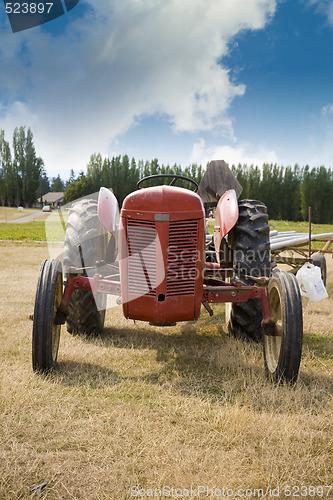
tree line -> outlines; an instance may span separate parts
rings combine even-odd
[[[71,170],[68,180],[64,181],[59,174],[56,178],[48,179],[43,160],[36,153],[31,129],[22,126],[13,130],[12,149],[6,140],[4,130],[0,130],[0,204],[10,206],[33,206],[39,198],[50,191],[65,191],[64,202],[68,203],[74,200],[98,191],[101,186],[112,188],[120,206],[127,195],[135,190],[138,181],[144,177],[159,174],[171,174],[184,175],[200,183],[206,169],[195,163],[183,169],[178,163],[172,166],[160,164],[157,158],[149,161],[130,159],[126,154],[103,159],[100,153],[91,155],[86,171],[81,171],[78,176]],[[307,166],[301,167],[297,165],[284,167],[276,164],[265,164],[261,167],[247,164],[240,164],[230,167],[243,188],[241,199],[249,198],[260,200],[267,205],[270,218],[297,221],[308,220],[308,206],[312,207],[312,218],[315,223],[333,223],[333,171],[322,166],[311,168]],[[165,183],[170,182],[166,178]]]
[[[234,173],[243,188],[241,199],[250,198],[263,201],[267,206],[270,219],[298,221],[308,221],[308,207],[311,206],[313,222],[333,224],[333,171],[322,166],[311,168],[308,165],[302,168],[297,165],[285,167],[266,163],[262,167],[241,165],[231,167]]]
[[[38,190],[44,165],[43,161],[36,153],[31,129],[21,126],[20,128],[16,127],[13,133],[12,144],[11,150],[9,143],[5,138],[5,134],[4,130],[0,129],[0,202],[2,206],[7,205],[22,206],[31,206],[36,202]]]
[[[67,203],[90,193],[98,191],[100,187],[111,187],[117,199],[120,206],[127,195],[136,190],[137,182],[144,177],[160,174],[170,174],[183,175],[192,179],[199,183],[201,181],[204,171],[201,165],[193,164],[184,169],[179,165],[160,165],[158,159],[147,161],[131,159],[126,155],[102,159],[101,154],[93,154],[87,166],[87,171],[85,175],[82,171],[77,179],[67,185],[63,202]],[[170,179],[165,179],[165,183],[170,183]],[[146,187],[150,184],[145,183]]]
[[[21,126],[14,129],[12,140],[12,148],[5,138],[5,132],[2,128],[0,131],[0,204],[3,206],[20,206],[30,207],[35,205],[38,199],[50,191],[59,192],[65,191],[66,185],[75,179],[74,170],[71,171],[71,175],[67,182],[64,182],[59,175],[57,177],[49,179],[42,158],[37,156],[33,138],[33,134],[30,127]]]
[[[297,165],[284,167],[274,164],[265,164],[261,167],[243,164],[233,165],[231,169],[243,188],[241,199],[249,198],[262,201],[268,206],[269,218],[296,221],[308,221],[308,206],[312,207],[312,220],[316,223],[333,223],[333,171],[322,166],[310,169],[309,165],[301,168]],[[131,159],[126,155],[102,159],[101,154],[93,154],[88,164],[86,173],[81,172],[79,178],[67,184],[64,201],[67,203],[90,193],[98,191],[101,186],[111,187],[118,200],[120,207],[125,196],[135,190],[137,182],[142,178],[150,175],[163,174],[173,174],[184,175],[200,183],[205,171],[201,165],[193,164],[183,169],[177,164],[172,166],[159,164],[158,159],[144,162]]]

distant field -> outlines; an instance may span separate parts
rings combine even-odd
[[[31,222],[23,223],[18,224],[14,222],[8,223],[0,223],[0,240],[24,241],[28,242],[37,241],[58,241],[62,242],[64,239],[64,226],[65,222],[60,220],[58,212],[54,212],[51,214],[44,214],[44,221],[39,219]],[[270,228],[280,231],[286,231],[295,230],[298,232],[308,232],[308,224],[304,222],[278,221],[272,220],[270,223]],[[333,225],[326,225],[312,224],[312,231],[317,234],[322,233],[333,232]],[[214,219],[208,219],[208,228],[210,233],[213,233],[214,223]],[[312,245],[314,249],[321,249],[324,244],[315,242]],[[16,216],[15,209],[6,209],[10,211],[12,217]],[[45,221],[47,221],[47,232],[45,229]],[[1,219],[1,206],[0,208],[0,221]],[[23,215],[28,215],[25,211]],[[31,209],[32,214],[35,211]]]
[[[14,221],[16,219],[22,218],[28,215],[35,213],[41,213],[41,209],[24,208],[23,212],[19,212],[17,206],[16,208],[8,207],[1,207],[0,205],[0,222],[10,221]]]
[[[0,240],[27,241],[25,242],[40,241],[64,241],[64,232],[62,226],[57,223],[48,223],[47,230],[46,233],[45,222],[37,221],[19,224],[11,223],[0,223]]]
[[[287,231],[295,231],[299,233],[308,233],[309,227],[308,222],[279,221],[274,220],[269,220],[270,230]],[[333,225],[323,224],[312,224],[312,234],[329,233],[333,233]],[[215,219],[208,219],[208,229],[211,234],[214,230],[214,225]],[[323,243],[317,242],[312,242],[312,248],[317,250],[323,248]],[[333,243],[330,248],[333,249]]]
[[[20,224],[14,223],[0,223],[0,240],[32,241],[46,241],[45,228],[45,222],[39,221],[34,221]]]
[[[16,223],[13,221],[6,223],[4,222],[0,223],[0,240],[29,241],[64,241],[64,226],[65,222],[61,220],[57,211],[50,214],[43,214],[41,217],[30,222]],[[21,213],[21,217],[29,214],[25,213]],[[41,213],[40,209],[37,213]]]
[[[307,233],[309,229],[309,225],[308,222],[299,222],[287,221],[269,220],[270,228],[271,230],[275,229],[279,231],[290,231],[294,230],[297,232],[303,232]],[[327,233],[333,233],[333,225],[325,224],[312,224],[312,231],[314,234]]]
[[[308,232],[309,228],[309,224],[306,222],[298,222],[278,220],[269,220],[270,230],[287,231],[291,231],[295,230],[297,232]],[[324,233],[328,233],[333,232],[333,225],[325,224],[312,224],[312,230],[314,234]],[[208,228],[210,233],[213,233],[215,219],[208,219]]]

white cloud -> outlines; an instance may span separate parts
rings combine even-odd
[[[233,137],[232,123],[227,111],[233,99],[244,94],[245,86],[231,81],[228,69],[219,63],[228,50],[228,42],[241,30],[262,28],[275,11],[276,0],[123,0],[119,2],[108,0],[85,0],[90,7],[83,18],[76,19],[68,24],[64,33],[53,35],[38,28],[11,36],[12,54],[17,56],[8,78],[0,78],[1,95],[11,95],[10,99],[22,103],[22,112],[15,115],[16,123],[12,115],[13,104],[7,104],[0,114],[0,129],[9,122],[33,126],[37,151],[45,160],[47,169],[54,173],[84,168],[90,154],[97,151],[106,154],[113,140],[143,117],[158,114],[166,115],[175,132],[208,131],[218,127],[226,136]],[[6,47],[0,53],[0,70],[10,66]]]
[[[194,144],[193,147],[190,159],[190,163],[194,162],[205,166],[210,160],[223,160],[227,162],[229,166],[241,164],[253,165],[261,167],[265,163],[279,163],[277,155],[274,151],[269,149],[265,145],[260,145],[256,148],[252,145],[248,143],[241,143],[234,146],[226,145],[220,145],[206,146],[206,142],[202,139]]]
[[[316,6],[317,10],[318,13],[326,17],[329,24],[333,26],[333,1],[331,0],[307,0],[308,5],[312,6]]]
[[[312,133],[308,139],[308,149],[307,147],[308,155],[307,162],[310,166],[317,167],[323,165],[327,168],[333,168],[333,123],[332,119],[333,111],[333,105],[327,105],[321,109],[321,116],[314,123]]]
[[[328,7],[328,12],[327,12],[329,24],[333,25],[333,2],[330,2],[330,3]]]
[[[325,129],[322,129],[322,136],[312,137],[311,144],[310,155],[308,160],[306,163],[312,167],[316,167],[324,165],[327,168],[333,169],[333,127],[330,126]]]
[[[321,113],[324,117],[325,116],[332,114],[333,114],[333,104],[329,104],[327,105],[323,107],[322,106]]]

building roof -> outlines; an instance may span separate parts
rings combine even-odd
[[[64,196],[64,192],[49,192],[41,197],[38,201],[40,202],[42,201],[47,204],[51,204],[58,203],[62,201]]]

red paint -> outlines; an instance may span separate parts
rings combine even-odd
[[[220,199],[217,206],[216,211],[214,231],[214,244],[217,256],[219,259],[219,253],[221,242],[224,236],[233,228],[237,221],[239,216],[239,213],[237,197],[235,190],[231,189],[226,192]]]
[[[123,309],[125,317],[161,324],[165,324],[196,319],[199,317],[202,297],[205,230],[205,216],[202,201],[198,195],[186,189],[168,186],[158,186],[140,190],[131,194],[125,199],[121,213],[121,234],[119,240],[120,254],[120,269]]]

